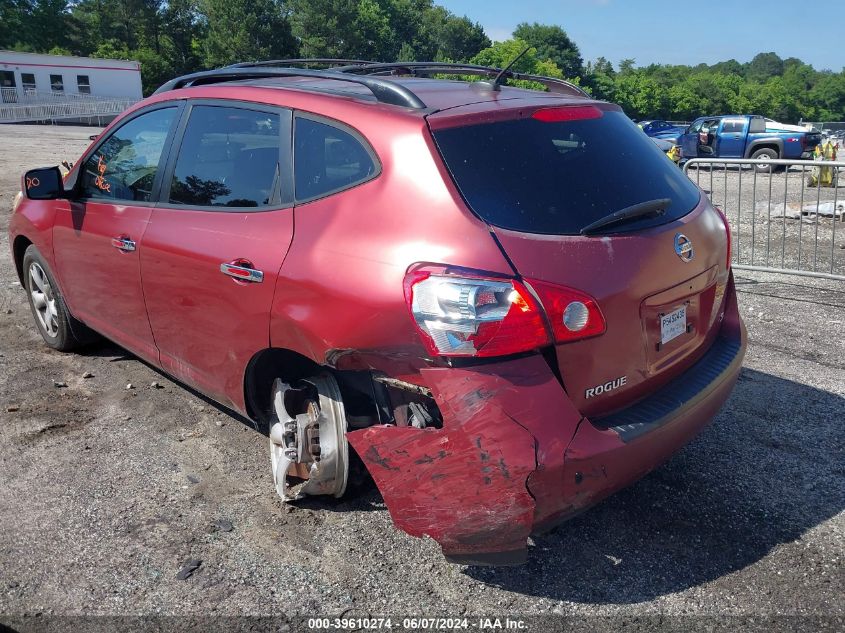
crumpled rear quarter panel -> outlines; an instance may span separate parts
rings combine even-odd
[[[552,512],[563,485],[563,456],[581,418],[544,360],[539,355],[467,368],[434,368],[421,370],[440,408],[444,421],[443,429],[379,426],[349,433],[348,438],[369,469],[397,526],[414,536],[430,536],[440,544],[445,555],[459,562],[491,562],[489,553],[503,553],[496,563],[517,562],[524,558],[527,539],[536,520]],[[531,491],[539,490],[536,500]]]

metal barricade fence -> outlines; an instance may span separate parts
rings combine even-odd
[[[41,121],[54,121],[66,119],[87,119],[92,120],[101,117],[113,117],[136,103],[139,99],[100,96],[87,94],[26,90],[22,93],[13,92],[13,88],[0,88],[2,99],[0,106],[0,123],[17,123]]]
[[[845,161],[772,160],[695,158],[684,163],[684,172],[708,194],[712,202],[723,210],[730,224],[732,236],[732,261],[734,268],[845,280],[845,197],[839,194],[839,170],[845,166]],[[758,171],[767,166],[771,168],[767,171]]]

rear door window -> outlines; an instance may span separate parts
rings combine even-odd
[[[378,175],[379,166],[372,151],[358,135],[326,121],[297,116],[295,125],[294,158],[295,188],[297,202],[305,202],[336,193],[367,181]]]
[[[726,120],[723,122],[722,133],[740,133],[744,131],[745,127],[745,120]]]
[[[632,205],[657,199],[668,198],[672,201],[663,216],[634,221],[609,230],[633,230],[674,220],[690,212],[701,198],[698,189],[621,111],[601,111],[600,117],[548,122],[526,118],[435,130],[433,134],[446,164],[469,207],[483,220],[495,226],[530,233],[572,235],[593,222]]]
[[[193,107],[180,145],[170,186],[168,200],[170,204],[204,207],[224,207],[243,208],[268,206],[278,199],[278,187],[280,171],[280,117],[277,113],[233,107],[199,105]]]

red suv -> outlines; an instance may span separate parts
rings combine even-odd
[[[524,560],[528,535],[554,526],[654,469],[697,434],[715,415],[735,384],[746,347],[730,266],[730,232],[725,218],[615,105],[592,100],[577,87],[558,80],[466,65],[353,63],[329,70],[286,67],[277,62],[224,68],[175,79],[111,123],[63,179],[56,167],[27,172],[10,226],[10,245],[39,330],[49,347],[68,351],[100,333],[174,377],[252,419],[269,437],[276,490],[287,501],[310,495],[341,496],[362,461],[378,485],[395,524],[412,535],[435,538],[450,560],[467,563],[512,563]],[[530,79],[549,87],[548,92],[501,86],[505,78]],[[437,73],[484,75],[488,81],[469,82],[437,78]]]

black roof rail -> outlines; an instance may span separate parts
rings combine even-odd
[[[362,85],[368,88],[379,102],[422,110],[427,107],[423,101],[409,89],[396,82],[372,77],[362,77],[343,72],[328,70],[264,67],[251,66],[230,67],[194,73],[170,80],[157,89],[154,94],[182,88],[233,81],[287,77],[304,77],[342,81]]]
[[[504,77],[510,79],[533,81],[545,86],[552,92],[564,94],[575,94],[579,96],[590,96],[587,92],[575,84],[558,78],[508,71],[496,68],[470,64],[438,62],[401,62],[383,63],[377,62],[363,65],[357,63],[332,69],[336,72],[355,74],[383,74],[416,76],[420,74],[459,74],[497,77],[500,73]]]
[[[256,62],[243,62],[230,65],[228,68],[235,68],[254,67],[302,65],[316,64],[330,66],[363,65],[378,63],[373,61],[352,59],[324,58],[293,58],[291,59],[286,59],[268,60]]]

